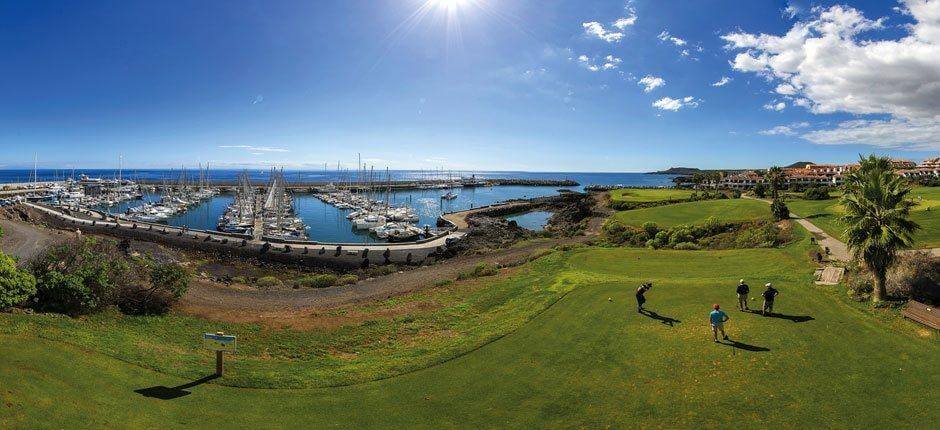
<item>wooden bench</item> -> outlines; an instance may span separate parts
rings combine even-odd
[[[910,300],[901,312],[903,316],[924,325],[940,331],[940,309],[912,300]]]

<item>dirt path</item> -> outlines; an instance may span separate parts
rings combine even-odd
[[[51,230],[36,226],[22,221],[6,220],[0,220],[0,226],[3,230],[3,235],[0,239],[0,251],[18,258],[21,262],[26,261],[36,256],[47,247],[63,239],[68,233],[57,230]]]
[[[382,299],[432,287],[442,281],[453,280],[462,272],[468,271],[478,264],[485,263],[507,266],[513,266],[525,261],[534,253],[561,244],[588,241],[589,235],[571,238],[528,243],[483,255],[460,256],[441,263],[417,268],[363,281],[353,285],[314,289],[282,290],[261,290],[250,288],[228,286],[201,280],[193,283],[177,309],[182,312],[215,320],[234,322],[262,323],[266,325],[299,327],[317,325],[309,320],[316,317],[317,311],[337,306]]]

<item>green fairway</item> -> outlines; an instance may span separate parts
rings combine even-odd
[[[703,222],[710,217],[715,217],[724,222],[744,221],[765,218],[769,219],[770,213],[767,203],[745,199],[724,199],[722,200],[711,200],[683,203],[617,212],[610,218],[623,224],[638,226],[650,221],[655,222],[660,226],[667,227],[685,224],[694,224]]]
[[[935,335],[884,311],[876,313],[847,301],[840,288],[814,286],[807,257],[811,244],[804,238],[786,248],[719,251],[658,251],[624,248],[586,248],[556,253],[528,265],[524,273],[509,278],[477,280],[502,292],[491,296],[461,295],[451,307],[504,309],[503,314],[486,315],[497,328],[490,343],[472,345],[439,364],[376,381],[343,387],[294,390],[245,389],[227,386],[230,377],[185,389],[190,394],[169,400],[147,397],[137,391],[169,397],[183,392],[150,387],[181,385],[193,380],[171,375],[210,373],[211,364],[182,361],[164,373],[144,368],[188,351],[159,345],[174,333],[157,327],[165,321],[127,317],[108,323],[109,331],[136,333],[138,345],[95,338],[125,336],[99,330],[96,323],[54,318],[0,315],[5,334],[0,334],[0,428],[202,427],[481,428],[607,428],[642,427],[675,428],[736,426],[770,428],[922,428],[940,419],[936,405],[940,400],[940,343]],[[756,295],[759,285],[772,280],[781,291],[776,308],[784,317],[766,318],[733,310],[735,282],[746,277]],[[732,319],[726,326],[737,347],[711,343],[705,317],[712,302],[722,303]],[[262,375],[266,366],[271,375],[318,366],[315,356],[301,365],[282,365],[292,359],[278,355],[248,367]],[[635,286],[650,279],[655,283],[647,305],[660,319],[636,314],[633,296]],[[246,337],[241,345],[247,356],[258,342],[270,345],[264,338],[289,335],[281,329]],[[436,327],[457,340],[471,327]],[[230,363],[230,373],[237,376],[247,362],[240,356]],[[382,349],[387,339],[376,339],[361,350]],[[425,347],[413,347],[412,357],[434,353]],[[139,348],[118,360],[122,352],[106,348]],[[147,339],[148,330],[160,332],[161,340]],[[358,365],[354,356],[347,358],[352,369]]]
[[[616,201],[647,202],[652,202],[674,200],[682,200],[690,198],[693,192],[692,190],[669,188],[658,188],[656,189],[618,189],[610,191],[610,199]]]
[[[920,225],[921,229],[915,233],[915,248],[929,248],[940,247],[940,187],[915,187],[911,194],[917,206],[912,209],[911,219]],[[806,218],[829,234],[843,240],[845,225],[838,219],[842,211],[837,199],[815,201],[798,199],[786,202],[793,213]]]

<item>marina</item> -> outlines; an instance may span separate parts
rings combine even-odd
[[[667,175],[628,174],[572,174],[508,172],[461,172],[459,180],[422,171],[390,171],[380,174],[364,173],[365,181],[357,182],[357,174],[341,170],[325,172],[266,170],[211,170],[200,167],[198,171],[186,173],[184,169],[132,172],[133,180],[118,177],[124,173],[117,170],[87,171],[75,181],[70,180],[71,173],[44,170],[21,172],[23,177],[42,179],[60,179],[54,185],[45,187],[50,193],[35,192],[52,202],[53,195],[63,196],[61,202],[69,207],[86,207],[108,213],[130,221],[155,222],[198,230],[205,230],[335,243],[379,243],[419,239],[433,233],[442,214],[486,206],[506,201],[556,195],[561,191],[581,191],[589,184],[624,183],[639,186],[670,186],[671,177]],[[520,214],[517,222],[526,229],[540,230],[548,217],[536,214]],[[396,188],[395,183],[418,181],[419,186]],[[579,185],[555,186],[562,181],[570,181]],[[317,182],[305,182],[303,187],[298,186],[298,178]],[[257,210],[269,202],[267,211]]]

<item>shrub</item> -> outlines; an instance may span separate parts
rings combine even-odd
[[[829,189],[826,187],[812,187],[806,189],[803,194],[803,198],[806,200],[826,200],[832,198],[829,194]]]
[[[654,237],[660,230],[658,226],[655,222],[645,222],[642,226],[642,227],[646,234],[650,237]]]
[[[67,274],[56,271],[50,271],[41,275],[37,280],[37,300],[39,309],[46,311],[62,313],[74,316],[92,312],[100,307],[101,301],[85,283],[81,276],[74,274]]]
[[[703,249],[698,245],[692,242],[681,242],[674,245],[673,248],[677,250],[698,250]]]
[[[301,278],[297,281],[298,285],[309,288],[324,288],[337,285],[338,280],[337,276],[330,274],[317,274],[315,275],[308,275]]]
[[[175,263],[158,264],[150,270],[150,283],[136,288],[129,287],[122,290],[118,305],[122,312],[130,314],[163,314],[184,295],[188,288],[192,277],[189,271]]]
[[[282,284],[280,280],[273,276],[263,276],[256,281],[256,285],[263,288],[267,288],[279,286]]]
[[[15,259],[0,252],[0,309],[7,308],[21,303],[36,293],[36,280],[28,271],[17,268]]]
[[[92,312],[114,304],[124,288],[139,288],[144,279],[143,273],[148,269],[142,260],[126,258],[113,240],[101,240],[88,237],[74,240],[49,249],[32,263],[31,271],[37,280],[36,306],[41,310],[64,313],[73,316]]]
[[[788,219],[790,215],[789,210],[785,203],[779,199],[775,199],[771,205],[771,211],[773,216],[775,220],[779,221],[783,220]]]
[[[457,278],[459,280],[464,280],[496,275],[498,272],[498,268],[494,265],[486,263],[480,263],[471,270],[466,272],[460,273]]]
[[[339,277],[337,281],[337,285],[347,285],[356,283],[359,281],[359,277],[354,274],[346,274]]]
[[[926,252],[915,252],[908,254],[903,254],[898,261],[888,272],[886,287],[889,294],[895,297],[902,297],[935,304],[940,304],[940,259],[935,258]]]

